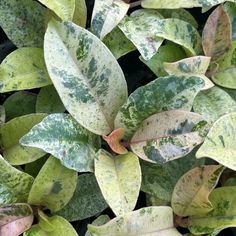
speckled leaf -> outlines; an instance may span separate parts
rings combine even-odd
[[[230,95],[220,88],[215,86],[215,87],[205,91],[201,91],[196,97],[194,101],[193,107],[194,111],[198,113],[203,115],[208,121],[214,122],[219,118],[224,115],[231,112],[236,111],[236,102],[232,99]]]
[[[108,206],[105,200],[104,199],[102,194],[95,177],[94,174],[82,174],[84,175],[79,175],[77,183],[77,186],[73,196],[67,205],[62,209],[58,212],[55,213],[65,218],[69,221],[73,221],[82,220],[93,216],[101,212],[107,208]]]
[[[95,0],[92,17],[91,24],[91,29],[93,33],[97,36],[102,39],[116,27],[126,14],[129,8],[129,4],[128,4],[121,0]]]
[[[45,22],[46,18],[47,10],[36,1],[28,0],[21,0],[19,4],[19,0],[0,0],[0,24],[10,40],[18,47],[43,47],[43,40],[45,29]]]
[[[159,78],[142,87],[140,87],[130,95],[128,100],[121,108],[119,111],[115,121],[115,128],[124,128],[126,132],[125,137],[126,139],[131,138],[133,134],[137,129],[143,120],[156,113],[166,110],[181,109],[189,111],[191,110],[194,98],[204,85],[204,82],[201,78],[192,76],[193,77],[185,77],[170,76]]]
[[[75,0],[41,0],[37,0],[53,11],[63,20],[72,20],[74,14],[75,8]]]
[[[16,50],[7,56],[3,61],[0,66],[0,93],[18,90],[30,89],[42,87],[51,84],[51,81],[48,75],[44,60],[43,54],[43,50],[39,48],[21,48]]]
[[[147,161],[155,163],[164,163],[184,156],[192,151],[194,147],[195,147],[204,141],[204,137],[209,128],[208,129],[207,121],[199,114],[186,111],[182,110],[170,110],[172,111],[163,112],[155,114],[144,120],[135,133],[130,142],[130,145],[133,152],[141,158]]]
[[[235,41],[236,41],[236,7],[235,3],[227,2],[224,4],[224,8],[227,13],[229,17],[231,22],[232,36],[232,40]]]
[[[86,1],[84,0],[75,0],[75,9],[73,18],[73,22],[78,25],[84,28],[86,27],[87,19],[87,10]]]
[[[195,150],[191,152],[191,153],[180,159],[173,160],[173,161],[162,164],[155,164],[145,161],[141,161],[142,176],[142,184],[141,189],[142,191],[162,200],[170,203],[173,190],[179,178],[189,170],[193,168],[204,164],[204,159],[198,160],[195,157]]]
[[[28,134],[21,138],[20,143],[25,146],[30,147],[34,147],[39,148],[51,154],[55,157],[58,158],[65,167],[75,170],[79,172],[94,171],[93,167],[94,159],[96,156],[96,152],[100,147],[100,137],[90,132],[86,129],[81,126],[68,114],[58,113],[60,114],[52,114],[48,116],[39,124],[34,126]]]
[[[138,157],[130,152],[126,154],[117,156],[113,156],[104,150],[100,150],[97,155],[99,156],[95,160],[95,175],[98,182],[99,186],[106,201],[117,216],[133,210],[135,206],[138,197],[141,184],[141,169],[139,163]]]
[[[164,68],[167,73],[171,75],[181,75],[198,76],[204,79],[205,83],[204,89],[208,89],[214,86],[214,85],[205,75],[206,72],[210,63],[211,58],[210,57],[200,56],[196,56],[194,57],[186,58],[179,61],[177,61],[173,63],[163,63]]]
[[[21,203],[21,204],[10,205],[2,208],[0,208],[0,235],[5,236],[16,236],[20,235],[24,232],[30,228],[33,222],[33,212],[30,206],[26,204]]]
[[[37,95],[34,93],[29,92],[25,91],[19,91],[14,93],[10,96],[4,101],[3,105],[5,108],[6,113],[6,117],[7,121],[8,121],[16,117],[17,117],[33,113],[35,113],[35,107]]]
[[[13,167],[0,156],[0,187],[1,185],[0,194],[0,206],[2,206],[14,203],[21,202],[25,202],[27,198],[32,185],[34,178],[29,175],[20,171]]]
[[[173,213],[171,208],[166,206],[161,206],[159,207],[150,207],[142,208],[136,211],[128,213],[122,216],[117,217],[112,220],[106,224],[101,226],[88,225],[89,230],[93,236],[109,236],[113,235],[120,236],[133,236],[131,235],[140,236],[148,236],[152,235],[165,236],[181,236],[181,234],[175,229],[173,221]]]
[[[225,54],[229,49],[231,44],[232,34],[231,29],[231,25],[229,17],[224,9],[225,8],[221,5],[220,5],[212,12],[207,21],[204,27],[202,35],[202,40],[203,48],[205,55],[211,57],[212,61],[217,60]]]
[[[86,30],[69,22],[62,23],[51,21],[45,36],[45,57],[48,70],[55,87],[59,94],[66,108],[73,117],[83,126],[89,130],[97,134],[102,135],[110,133],[114,127],[114,119],[120,106],[127,100],[127,85],[122,71],[118,63],[106,46],[95,36]]]
[[[115,57],[117,59],[123,56],[132,51],[136,50],[136,48],[131,41],[129,41],[122,31],[118,28],[120,27],[117,27],[111,31],[103,40],[104,43],[109,49],[113,54]]]
[[[197,167],[189,171],[180,178],[177,183],[174,189],[172,196],[171,205],[173,210],[176,215],[181,216],[201,215],[207,213],[213,209],[212,205],[208,198],[210,193],[215,187],[218,181],[220,176],[224,169],[224,167],[219,165],[206,165],[201,167]]]
[[[167,76],[169,74],[164,70],[163,66],[163,62],[173,62],[184,58],[186,55],[183,49],[179,46],[175,44],[165,44],[167,45],[160,46],[157,53],[149,60],[146,60],[141,57],[140,56],[140,60],[144,63],[152,70],[155,75],[159,77],[163,76]]]
[[[48,86],[41,88],[41,89],[37,97],[36,105],[36,109],[35,107],[37,113],[48,113],[46,114],[55,113],[61,113],[65,111],[65,108],[57,92],[54,87],[55,86]]]
[[[45,152],[36,148],[27,148],[20,145],[19,142],[20,138],[29,132],[32,127],[40,122],[47,114],[30,114],[15,118],[8,122],[3,125],[0,129],[0,139],[1,147],[3,151],[3,156],[10,164],[15,165],[20,165],[35,161],[45,155]]]
[[[205,141],[196,154],[196,158],[208,157],[231,169],[236,170],[236,151],[235,147],[236,137],[236,112],[233,112],[221,117],[221,118],[216,121],[209,132],[205,140]]]
[[[72,197],[76,187],[77,179],[77,174],[75,171],[68,169],[61,165],[59,160],[51,156],[44,165],[35,179],[35,180],[29,194],[28,201],[29,204],[45,206],[53,212],[55,212],[63,208],[69,201]]]
[[[193,216],[189,218],[188,223],[190,231],[195,235],[209,234],[214,235],[218,234],[211,234],[211,233],[220,231],[225,228],[232,227],[236,227],[236,197],[235,199],[236,191],[236,187],[222,187],[214,190],[210,195],[209,199],[213,207],[213,211],[210,212],[204,215],[197,216]]]

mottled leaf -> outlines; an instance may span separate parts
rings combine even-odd
[[[110,133],[114,127],[114,119],[120,106],[124,103],[127,98],[127,85],[122,70],[115,59],[105,45],[95,36],[86,30],[77,26],[72,23],[66,22],[62,23],[51,21],[45,36],[45,57],[48,70],[55,87],[59,94],[66,108],[73,117],[83,126],[94,133],[102,135]]]
[[[82,174],[84,175],[79,175],[77,183],[77,186],[73,196],[67,205],[62,209],[58,212],[55,213],[65,218],[69,221],[73,221],[82,220],[93,216],[101,212],[107,208],[108,206],[105,200],[104,199],[102,194],[95,177],[94,174]]]
[[[0,192],[0,206],[2,206],[14,203],[21,202],[26,202],[26,201],[34,179],[29,175],[20,171],[13,167],[0,156],[0,187],[1,185]]]
[[[116,27],[126,14],[129,8],[129,4],[128,4],[121,0],[95,0],[92,17],[91,24],[91,29],[93,33],[97,36],[102,39]]]
[[[216,121],[210,130],[205,140],[205,141],[196,154],[196,158],[208,157],[231,169],[236,170],[236,151],[235,147],[236,137],[236,112],[233,112],[221,117],[221,118]]]
[[[121,215],[134,209],[138,197],[141,184],[141,171],[138,158],[137,156],[130,152],[126,154],[117,156],[113,156],[104,150],[100,150],[97,155],[99,156],[95,160],[95,175],[98,182],[99,186],[106,201],[116,215]]]
[[[73,18],[73,22],[78,25],[84,28],[86,27],[87,19],[87,10],[86,1],[84,0],[75,0],[75,9]]]
[[[207,213],[213,209],[212,205],[208,198],[210,193],[215,187],[224,168],[223,166],[217,165],[207,165],[199,167],[192,169],[182,176],[178,181],[174,189],[172,196],[171,205],[174,212],[176,214],[179,216],[184,216],[199,215]]]
[[[224,5],[224,8],[227,13],[229,17],[231,22],[232,36],[232,40],[235,41],[236,41],[236,7],[235,3],[230,2],[226,2]]]
[[[130,145],[133,152],[141,158],[147,161],[155,163],[162,163],[170,161],[184,156],[192,151],[194,147],[195,147],[204,141],[204,137],[208,129],[207,121],[199,114],[186,111],[182,110],[170,110],[172,111],[163,112],[155,114],[144,120],[135,133],[130,142]]]
[[[21,138],[20,143],[25,146],[30,147],[34,147],[39,148],[51,154],[55,157],[58,158],[65,167],[75,170],[79,172],[93,171],[94,167],[93,163],[96,156],[96,152],[100,146],[100,137],[90,132],[86,129],[81,126],[68,114],[59,113],[57,114],[52,114],[48,116],[39,124],[34,126],[28,134]]]
[[[143,208],[133,212],[127,213],[125,215],[117,217],[112,220],[106,224],[101,226],[88,225],[89,230],[93,236],[109,236],[113,235],[120,236],[133,236],[131,235],[140,236],[147,236],[151,235],[166,236],[181,236],[181,234],[175,229],[173,221],[173,213],[171,208],[166,206],[162,206],[160,207],[149,207]]]
[[[224,55],[229,49],[231,44],[232,34],[231,29],[231,25],[229,17],[224,9],[225,8],[221,5],[220,5],[212,12],[207,21],[204,27],[202,35],[202,40],[203,48],[205,55],[211,57],[212,61],[218,59]]]
[[[202,91],[196,96],[193,106],[194,111],[198,113],[203,115],[207,120],[213,122],[215,121],[222,116],[226,114],[231,112],[236,111],[236,102],[232,99],[230,95],[225,92],[225,91],[218,87],[214,86],[215,87],[208,89],[210,90]]]
[[[16,50],[7,56],[3,61],[0,66],[0,93],[18,90],[30,89],[42,87],[51,84],[51,81],[48,75],[44,61],[43,54],[43,50],[39,48],[21,48]]]
[[[3,125],[0,129],[0,139],[1,147],[3,151],[3,156],[10,164],[15,165],[20,165],[35,161],[45,155],[45,152],[41,150],[36,148],[30,148],[21,146],[19,143],[20,138],[29,132],[32,127],[40,122],[44,118],[46,114],[30,114],[15,118],[8,122]]]
[[[20,235],[24,232],[30,228],[33,222],[33,212],[30,206],[22,203],[20,204],[11,205],[0,208],[0,235],[5,236],[16,236]]]
[[[63,208],[69,201],[73,195],[76,187],[77,179],[77,173],[74,171],[66,168],[60,164],[60,161],[53,157],[50,157],[44,165],[35,179],[35,180],[29,194],[28,201],[29,204],[37,205],[41,205],[46,207],[52,211],[55,212]]]
[[[127,139],[131,137],[140,125],[143,120],[154,114],[165,110],[180,109],[191,111],[194,98],[204,85],[204,82],[201,78],[192,76],[193,77],[187,77],[183,76],[179,77],[175,76],[168,76],[159,78],[142,87],[140,87],[130,95],[127,101],[121,108],[119,111],[115,121],[115,128],[124,128],[126,132],[124,137]]]

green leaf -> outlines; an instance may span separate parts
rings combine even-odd
[[[64,105],[63,104],[57,92],[53,86],[42,87],[37,97],[36,106],[36,112],[39,113],[48,113],[46,114],[55,113],[61,113],[65,111]]]
[[[38,3],[38,2],[30,0],[20,0],[20,4],[18,0],[0,0],[0,24],[2,28],[5,32],[10,40],[18,47],[43,47],[43,39],[45,31],[45,25],[47,10]],[[25,63],[25,60],[21,61]]]
[[[57,1],[51,0],[37,0],[53,11],[63,20],[72,20],[74,14],[75,8],[75,0],[55,0]]]
[[[50,157],[46,162],[35,179],[29,194],[28,201],[29,204],[45,206],[53,212],[59,211],[61,209],[69,202],[75,190],[77,181],[77,174],[75,171],[68,169],[61,165],[59,161],[53,157]]]
[[[168,75],[164,69],[163,67],[163,63],[166,62],[171,62],[179,60],[185,57],[186,55],[183,49],[179,46],[175,44],[165,44],[167,45],[160,46],[157,53],[149,60],[145,60],[144,58],[140,57],[140,60],[144,63],[152,70],[155,75],[159,77],[166,76]]]
[[[144,120],[135,133],[130,142],[130,146],[133,152],[141,158],[147,161],[154,163],[164,163],[182,157],[191,152],[194,148],[196,146],[203,142],[205,134],[208,129],[207,121],[199,114],[186,111],[182,110],[170,110],[172,111],[163,112],[152,115],[148,119]]]
[[[128,40],[124,34],[119,28],[120,27],[117,27],[111,31],[103,40],[104,43],[109,49],[115,57],[117,59],[123,56],[132,51],[136,50],[136,48],[131,41]]]
[[[0,209],[0,235],[9,236],[16,236],[20,235],[24,232],[30,228],[33,222],[33,218],[34,218],[32,209],[31,208],[28,204],[21,203],[19,204],[12,205],[1,208]]]
[[[194,234],[199,235],[205,234],[209,234],[214,232],[218,232],[225,228],[232,227],[236,227],[236,207],[235,209],[236,204],[235,200],[236,200],[235,196],[236,192],[236,187],[222,187],[214,190],[213,191],[210,196],[209,199],[213,206],[213,210],[207,214],[199,216],[193,216],[189,218],[188,222],[190,231]],[[217,234],[212,234],[215,235]]]
[[[197,166],[200,166],[204,164],[204,159],[198,160],[195,157],[195,151],[192,151],[191,153],[180,159],[173,160],[173,161],[162,164],[155,164],[145,161],[141,161],[142,176],[142,184],[141,189],[142,191],[162,200],[170,203],[173,190],[179,178],[189,170]]]
[[[208,197],[211,192],[215,187],[218,181],[220,176],[224,169],[224,167],[220,165],[206,165],[208,166],[197,167],[189,171],[180,178],[177,183],[174,189],[172,196],[171,205],[174,212],[176,214],[179,216],[183,216],[200,215],[207,213],[213,209],[212,205],[208,198]]]
[[[202,35],[202,40],[203,48],[205,55],[211,57],[211,61],[217,60],[225,54],[229,49],[231,44],[232,34],[231,29],[231,25],[229,17],[224,9],[225,8],[221,5],[220,5],[212,12],[207,21],[204,27]]]
[[[21,48],[16,50],[7,56],[1,64],[0,67],[0,93],[18,90],[30,89],[42,87],[51,84],[51,81],[48,75],[44,60],[43,54],[43,50],[39,48]]]
[[[73,18],[73,22],[78,25],[84,28],[86,27],[87,19],[87,10],[86,1],[84,0],[75,0],[75,9]]]
[[[16,117],[17,117],[33,113],[35,113],[35,109],[36,99],[37,98],[36,94],[30,92],[24,91],[18,91],[20,92],[16,92],[10,96],[4,101],[3,106],[5,107],[6,115],[7,120],[10,120]]]
[[[6,112],[4,106],[0,105],[0,126],[5,123],[6,119]]]
[[[82,220],[93,216],[101,212],[107,208],[108,207],[105,200],[104,199],[102,194],[95,177],[94,174],[82,174],[84,175],[79,175],[77,183],[77,186],[73,196],[67,205],[62,209],[58,212],[55,213],[65,218],[69,221],[73,221]]]
[[[162,207],[149,207],[143,208],[133,212],[128,213],[123,216],[120,216],[115,218],[106,224],[101,226],[88,225],[89,230],[93,236],[109,236],[113,235],[120,236],[130,236],[134,235],[139,236],[160,235],[171,236],[182,236],[175,228],[173,222],[173,213],[171,207],[160,206]]]
[[[232,40],[235,41],[236,41],[236,7],[235,3],[230,2],[226,2],[224,5],[224,8],[227,13],[229,17],[231,22],[232,36]]]
[[[226,114],[231,112],[236,111],[236,102],[232,99],[230,95],[220,88],[215,86],[216,87],[210,88],[211,89],[205,91],[201,91],[196,97],[194,101],[193,107],[194,111],[198,113],[203,115],[208,121],[214,122],[222,116]]]
[[[98,37],[102,39],[116,27],[126,14],[129,8],[129,4],[125,3],[124,1],[118,0],[95,0],[92,17],[91,24],[91,29],[94,34]]]
[[[209,132],[205,140],[205,141],[196,154],[196,158],[208,157],[231,169],[236,170],[236,152],[235,148],[236,136],[236,112],[233,112],[221,117],[221,118],[216,121]]]
[[[151,115],[165,110],[180,109],[189,111],[191,110],[194,98],[204,85],[204,82],[201,78],[192,76],[191,77],[179,76],[170,76],[166,77],[159,78],[142,87],[140,87],[130,95],[127,101],[120,109],[117,115],[115,122],[115,128],[124,128],[126,132],[125,137],[126,139],[131,138],[134,133],[143,121]]]
[[[121,215],[134,209],[138,197],[141,184],[141,171],[139,163],[138,157],[131,152],[122,155],[114,156],[103,150],[98,151],[98,156],[95,160],[95,175],[100,188],[105,199],[113,211],[117,215]]]
[[[55,87],[59,94],[66,108],[73,117],[83,126],[92,132],[101,135],[109,134],[114,128],[114,119],[120,106],[127,100],[127,85],[122,71],[116,60],[104,44],[95,36],[86,30],[69,22],[61,23],[50,21],[45,37],[45,57],[48,70]]]
[[[25,146],[30,147],[34,147],[39,148],[51,154],[55,157],[58,158],[65,167],[81,172],[92,171],[93,173],[94,167],[94,159],[96,156],[96,152],[100,147],[100,137],[90,132],[86,129],[79,125],[69,114],[52,114],[48,116],[40,123],[32,128],[30,132],[20,139],[20,143]]]
[[[32,127],[40,122],[44,118],[46,114],[31,114],[15,118],[8,122],[3,125],[0,129],[0,135],[1,147],[3,151],[3,156],[10,164],[15,165],[20,165],[35,161],[45,155],[45,152],[39,149],[35,148],[27,148],[20,145],[19,142],[20,138],[29,132]]]
[[[21,202],[26,202],[26,201],[34,179],[33,177],[27,174],[20,171],[13,167],[0,156],[0,187],[1,185],[0,194],[0,206],[2,206],[14,203]]]

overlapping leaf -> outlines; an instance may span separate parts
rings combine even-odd
[[[48,70],[55,87],[63,101],[66,108],[73,117],[82,125],[94,133],[102,135],[110,133],[113,129],[113,122],[118,110],[127,98],[127,85],[123,73],[116,60],[104,44],[95,36],[86,30],[69,22],[62,23],[50,21],[45,37],[45,42],[44,46],[45,52],[45,57]]]
[[[232,36],[232,40],[235,41],[236,39],[236,7],[235,3],[230,2],[226,2],[224,5],[224,8],[227,13],[229,17],[231,22]]]
[[[80,26],[85,28],[86,27],[87,19],[87,10],[86,1],[84,0],[75,0],[75,9],[73,18],[73,22]]]

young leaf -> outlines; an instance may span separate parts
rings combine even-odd
[[[87,19],[87,10],[86,1],[84,0],[75,0],[75,9],[73,18],[73,22],[78,25],[84,28],[86,27]]]
[[[231,25],[229,17],[224,9],[225,8],[221,5],[220,5],[213,11],[209,17],[203,30],[202,36],[202,40],[203,48],[205,55],[211,57],[212,61],[217,60],[225,54],[229,49],[231,44],[232,34],[231,29]]]
[[[201,167],[197,167],[189,171],[180,178],[177,183],[174,189],[172,196],[171,205],[174,212],[176,214],[179,216],[183,216],[200,215],[207,213],[213,209],[212,205],[208,198],[208,197],[211,192],[215,187],[218,181],[220,176],[224,169],[224,167],[219,165],[206,165]]]
[[[93,216],[101,212],[107,208],[108,206],[105,200],[104,199],[102,194],[95,177],[94,174],[90,173],[92,174],[87,174],[79,175],[78,177],[77,186],[73,196],[67,205],[59,211],[55,213],[65,218],[69,221],[73,221],[82,220]]]
[[[13,167],[0,156],[0,187],[1,185],[0,194],[0,206],[20,202],[26,202],[27,198],[33,182],[34,178],[31,176],[25,173],[20,171]]]
[[[89,231],[95,236],[110,236],[115,233],[116,236],[130,236],[134,235],[139,236],[160,235],[171,236],[182,236],[175,228],[173,222],[173,213],[171,207],[160,206],[162,207],[149,207],[143,208],[133,212],[127,213],[123,216],[120,216],[115,218],[106,224],[101,226],[88,225]]]
[[[161,111],[166,110],[178,109],[191,110],[194,98],[204,85],[204,82],[201,78],[192,76],[190,77],[182,76],[176,77],[178,76],[171,76],[159,78],[142,87],[140,87],[130,95],[127,101],[120,109],[117,115],[115,122],[115,128],[125,128],[125,139],[131,138],[134,133],[143,121],[150,116]]]
[[[18,0],[0,0],[0,24],[2,28],[5,32],[10,40],[18,47],[43,47],[43,39],[45,31],[45,22],[46,18],[47,10],[36,1],[28,0],[20,0],[20,4]],[[25,60],[22,61],[25,62]]]
[[[236,111],[236,102],[232,99],[230,95],[220,88],[215,86],[214,87],[209,89],[205,91],[201,91],[195,98],[193,106],[194,111],[198,113],[203,115],[208,121],[213,122],[214,122],[222,116],[226,114],[231,112]]]
[[[83,126],[92,132],[101,135],[105,135],[111,132],[114,127],[114,119],[120,106],[127,100],[127,85],[122,70],[114,57],[104,44],[95,36],[86,30],[69,22],[60,23],[52,20],[49,24],[45,37],[45,57],[48,70],[55,87],[59,94],[66,108],[73,117]]]
[[[30,132],[20,139],[20,144],[29,147],[34,147],[39,148],[51,154],[55,157],[58,158],[65,167],[81,172],[92,171],[93,173],[94,167],[94,159],[96,156],[96,152],[100,147],[100,137],[90,132],[86,129],[81,126],[68,114],[58,113],[60,114],[52,114],[48,116],[40,123],[32,128]]]
[[[20,203],[20,204],[11,205],[0,208],[0,235],[5,236],[18,236],[30,228],[33,222],[33,212],[30,206],[27,204]]]
[[[47,114],[31,114],[15,118],[8,122],[3,125],[0,129],[0,135],[1,147],[3,151],[3,156],[10,164],[15,165],[20,165],[35,161],[45,155],[45,152],[39,149],[35,148],[27,148],[20,145],[19,142],[20,138],[29,132],[32,127],[40,122]]]
[[[138,158],[137,156],[130,152],[126,154],[117,156],[113,156],[104,150],[100,150],[98,153],[98,157],[95,161],[95,175],[98,182],[99,186],[106,201],[117,216],[133,210],[135,206],[138,197],[141,184],[141,171]]]
[[[210,130],[205,140],[205,141],[196,154],[196,158],[208,157],[231,169],[236,170],[236,151],[235,147],[236,137],[236,112],[233,112],[221,117],[221,118],[216,121]]]
[[[148,119],[144,120],[135,133],[130,142],[130,145],[133,152],[141,158],[147,161],[155,163],[162,163],[170,161],[184,156],[193,150],[194,147],[204,141],[204,133],[208,130],[207,121],[199,114],[186,111],[182,110],[173,110],[171,111],[163,112],[152,115]]]
[[[7,56],[1,64],[0,67],[0,93],[18,90],[30,89],[42,87],[51,84],[51,81],[48,75],[44,60],[43,54],[43,50],[39,48],[21,48],[16,50]]]
[[[236,187],[221,187],[221,188],[214,189],[209,198],[214,210],[204,215],[197,216],[193,216],[189,218],[188,223],[190,231],[195,235],[210,234],[214,232],[218,233],[211,235],[216,235],[223,229],[229,227],[236,227],[236,207],[235,209],[236,204],[235,200],[236,200],[235,196],[236,192]]]
[[[69,201],[73,195],[76,187],[77,179],[77,173],[74,171],[66,168],[60,164],[60,161],[53,157],[50,157],[44,165],[40,171],[33,184],[29,194],[28,201],[29,204],[45,206],[53,212],[55,212],[63,208]]]
[[[129,4],[128,4],[121,0],[95,0],[92,17],[91,24],[91,29],[94,34],[98,37],[102,39],[116,27],[126,14],[129,8]]]
[[[55,0],[57,1],[51,0],[37,0],[53,11],[63,20],[66,20],[71,21],[73,17],[75,9],[75,0]]]

